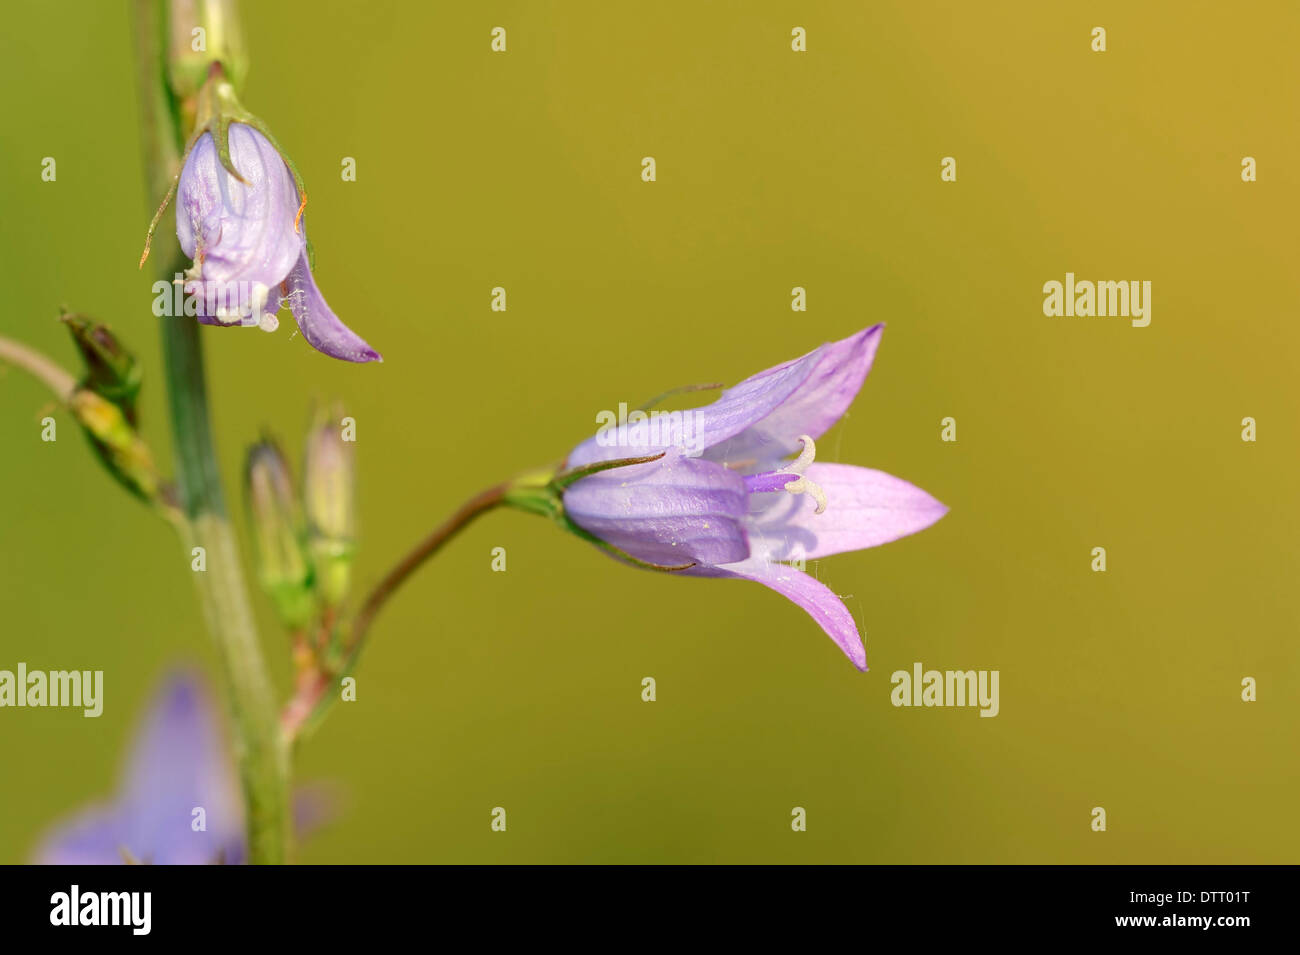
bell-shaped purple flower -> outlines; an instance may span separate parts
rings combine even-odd
[[[168,679],[151,704],[134,743],[120,788],[113,801],[89,808],[47,836],[35,855],[38,862],[49,864],[120,864],[131,860],[155,864],[201,864],[242,862],[244,854],[243,814],[239,794],[210,699],[197,677],[178,673]],[[203,809],[204,831],[194,831],[195,809]]]
[[[149,706],[136,737],[118,793],[109,801],[89,807],[45,836],[34,856],[38,864],[112,865],[132,862],[154,864],[242,864],[246,857],[242,807],[235,770],[223,742],[214,705],[199,677],[180,671],[168,677]],[[295,825],[300,832],[315,827],[329,811],[321,793],[309,790],[295,797]]]
[[[568,473],[604,462],[661,455],[654,460],[598,471],[566,485],[563,495],[564,516],[586,534],[631,560],[696,576],[741,578],[756,581],[786,596],[809,613],[858,668],[866,670],[866,657],[855,621],[838,596],[818,580],[783,561],[819,558],[890,542],[928,527],[948,512],[946,507],[921,489],[883,472],[842,464],[816,462],[815,441],[847,411],[870,369],[884,327],[877,325],[758,374],[723,392],[719,400],[703,408],[626,420],[579,445],[565,462]]]
[[[283,157],[267,137],[251,125],[233,121],[227,131],[230,163],[244,181],[232,175],[222,162],[212,132],[203,132],[187,155],[177,186],[176,221],[179,244],[194,264],[186,274],[185,293],[195,299],[199,320],[208,325],[256,325],[274,331],[281,304],[290,307],[305,338],[315,349],[338,359],[356,362],[381,361],[380,355],[343,323],[328,306],[317,287],[310,268],[299,188]]]

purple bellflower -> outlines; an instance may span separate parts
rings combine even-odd
[[[119,792],[111,802],[91,807],[47,836],[36,855],[38,862],[48,864],[120,864],[126,862],[166,864],[242,863],[244,854],[242,808],[235,779],[223,745],[212,703],[197,677],[177,673],[169,677],[152,702],[136,737]],[[202,808],[206,831],[194,831],[195,809]]]
[[[289,306],[305,339],[316,349],[335,358],[355,362],[381,361],[381,356],[337,317],[321,295],[313,276],[301,211],[300,189],[295,176],[271,141],[252,125],[234,121],[227,126],[229,165],[242,176],[242,182],[228,169],[211,132],[203,132],[188,153],[177,184],[176,223],[179,244],[194,264],[185,277],[184,292],[196,300],[197,314],[201,323],[257,325],[270,332],[279,326],[276,314],[282,305]]]
[[[168,676],[152,701],[137,734],[119,791],[112,800],[92,806],[47,834],[34,855],[38,864],[242,864],[246,859],[242,804],[235,770],[224,745],[212,700],[199,677],[180,671]],[[308,791],[297,796],[294,807],[295,824],[300,832],[315,827],[329,811],[319,794]],[[195,831],[201,808],[205,829]]]
[[[175,194],[178,243],[193,263],[184,276],[185,311],[205,324],[258,326],[270,332],[278,328],[277,314],[283,304],[290,308],[305,339],[320,352],[348,362],[382,361],[381,356],[342,322],[328,306],[315,283],[312,254],[303,223],[306,194],[302,178],[261,121],[242,107],[220,61],[205,59],[207,76],[195,93],[194,132],[186,147],[181,169],[149,226],[140,265],[148,258],[154,233]]]
[[[786,563],[872,547],[918,532],[939,520],[948,509],[924,491],[886,473],[861,467],[816,461],[815,441],[843,416],[866,379],[884,327],[879,324],[757,374],[725,391],[715,403],[688,411],[632,416],[575,448],[551,486],[562,493],[562,521],[615,556],[638,566],[696,576],[753,580],[779,592],[809,613],[859,670],[866,670],[866,656],[854,619],[837,595],[817,579]]]

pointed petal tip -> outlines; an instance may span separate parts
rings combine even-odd
[[[190,714],[197,708],[206,704],[206,687],[202,677],[197,670],[181,666],[168,671],[165,675],[156,697],[158,711],[169,718]]]
[[[851,337],[858,339],[859,343],[864,344],[871,343],[870,354],[873,361],[875,351],[878,347],[883,335],[885,328],[885,322],[879,322],[864,329],[856,335]]]
[[[307,252],[304,246],[287,279],[288,292],[285,297],[303,336],[312,347],[330,357],[355,363],[381,362],[383,357],[364,340],[344,324],[330,308],[321,294],[309,266]]]
[[[335,359],[359,364],[372,363],[383,363],[384,359],[380,353],[367,346],[354,352],[345,351],[336,353],[320,349],[322,354]]]
[[[845,653],[854,667],[860,672],[868,672],[869,670],[864,647],[861,641],[861,637],[858,636],[856,644],[850,644],[847,646],[841,645],[841,648]]]
[[[950,508],[942,502],[930,496],[930,503],[928,509],[929,518],[927,523],[924,527],[918,528],[918,531],[934,525],[950,513]]]
[[[862,672],[867,672],[866,654],[856,620],[848,610],[842,599],[816,578],[787,564],[770,562],[762,557],[751,557],[745,561],[702,569],[699,576],[747,579],[762,584],[787,598],[807,613],[857,669]]]
[[[880,339],[887,324],[882,321],[868,326],[853,334],[846,337],[842,342],[865,342],[872,339]]]

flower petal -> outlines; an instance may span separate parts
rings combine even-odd
[[[138,858],[156,864],[207,864],[238,850],[243,841],[242,808],[227,753],[221,739],[212,702],[197,676],[181,673],[169,677],[151,705],[135,743],[118,803],[124,847]],[[193,831],[195,808],[203,808],[207,831]]]
[[[744,560],[750,553],[743,525],[747,509],[743,477],[718,465],[673,453],[658,461],[604,471],[578,480],[564,494],[564,509],[569,518],[583,530],[641,560],[665,566],[677,566],[685,563],[716,564]]]
[[[382,361],[381,356],[342,322],[330,308],[319,291],[309,267],[305,247],[288,276],[285,298],[293,313],[304,338],[317,350],[336,359],[354,362]]]
[[[568,456],[569,467],[676,446],[718,462],[760,461],[769,463],[798,450],[800,433],[818,438],[843,414],[861,386],[870,367],[884,325],[878,324],[838,342],[826,344],[803,356],[761,372],[724,391],[716,403],[681,413],[676,420],[664,415],[652,442],[635,440],[635,424],[621,424],[602,440],[596,435],[581,444]]]
[[[198,257],[198,276],[186,283],[185,292],[197,294],[203,317],[221,317],[221,324],[239,323],[230,317],[240,309],[253,315],[250,325],[258,323],[260,299],[279,286],[299,257],[304,237],[295,227],[299,198],[294,180],[281,156],[261,133],[243,123],[231,124],[228,139],[232,162],[248,183],[238,182],[221,166],[211,133],[203,135],[191,150],[180,175],[176,204],[177,235],[182,248],[191,259]]]
[[[870,548],[899,539],[929,527],[945,515],[949,509],[925,491],[901,479],[881,471],[835,463],[813,463],[805,476],[824,490],[829,505],[822,514],[815,514],[815,502],[807,495],[762,495],[751,498],[751,505],[761,508],[751,516],[751,537],[755,554],[773,560],[815,559],[839,553]]]
[[[824,345],[793,363],[801,368],[798,380],[776,405],[721,442],[710,441],[706,457],[721,462],[757,461],[764,469],[780,458],[797,452],[801,446],[798,437],[803,434],[818,439],[845,413],[860,389],[870,369],[883,332],[884,324],[876,324],[842,340]],[[756,376],[727,393],[737,392],[762,376]]]
[[[113,807],[101,806],[87,809],[70,821],[61,824],[43,838],[34,855],[34,863],[42,865],[97,865],[120,864],[124,861],[119,850],[124,844],[118,817]]]
[[[718,567],[698,567],[685,572],[689,575],[711,577],[732,577],[756,581],[783,595],[807,612],[846,655],[858,670],[867,671],[865,651],[854,619],[838,596],[818,580],[793,567],[753,557],[745,561]]]

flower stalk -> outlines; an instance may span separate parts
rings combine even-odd
[[[272,687],[258,641],[235,538],[226,513],[211,426],[198,324],[164,316],[161,321],[166,383],[176,461],[180,504],[190,536],[183,547],[203,546],[207,553],[207,570],[194,575],[208,627],[217,645],[228,691],[245,804],[249,859],[253,863],[282,863],[286,857],[289,829],[287,748],[281,735]],[[134,12],[146,165],[152,209],[160,202],[176,178],[185,131],[181,127],[182,104],[168,87],[167,41],[169,24],[165,0],[136,0]],[[181,269],[169,260],[161,274],[168,277]],[[238,26],[227,19],[222,29],[231,30]]]
[[[301,680],[296,694],[283,710],[282,723],[285,736],[291,740],[301,739],[319,724],[336,696],[328,691],[352,671],[363,649],[371,624],[389,599],[422,564],[436,554],[445,544],[479,517],[497,507],[511,503],[508,498],[512,483],[504,483],[484,490],[467,501],[404,556],[372,590],[348,628],[347,641],[339,652],[322,660],[315,672]],[[327,619],[322,636],[322,646],[331,646],[333,620]]]
[[[76,389],[76,379],[60,366],[40,353],[14,340],[0,337],[0,360],[23,369],[51,389],[59,400],[65,402],[70,399]]]

